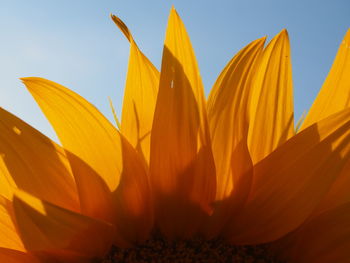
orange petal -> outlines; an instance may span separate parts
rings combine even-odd
[[[35,256],[30,255],[30,254],[15,250],[0,247],[0,262],[9,263],[39,263],[39,260],[34,257]]]
[[[238,215],[234,217],[229,235],[232,242],[249,244],[269,242],[279,238],[302,224],[315,208],[328,191],[349,159],[350,145],[350,110],[344,110],[310,127],[292,138],[255,166],[253,185],[247,203]]]
[[[10,201],[0,195],[0,248],[5,248],[13,250],[25,252],[26,251],[16,229],[15,223],[13,221],[11,214],[13,214],[12,207],[12,205]],[[0,254],[1,256],[1,251]]]
[[[216,168],[217,186],[216,199],[221,200],[231,194],[234,184],[233,180],[239,178],[242,171],[237,175],[232,174],[234,168],[240,164],[232,164],[232,154],[235,150],[237,146],[242,140],[246,143],[248,127],[247,112],[247,108],[250,84],[251,84],[251,76],[255,69],[257,60],[264,44],[265,38],[253,42],[239,52],[228,64],[218,78],[209,96],[207,105],[208,113],[208,117],[214,157]],[[248,153],[247,159],[250,158]]]
[[[318,208],[314,211],[313,216],[315,216],[322,212],[326,211],[346,203],[350,203],[350,178],[349,174],[350,168],[350,161],[348,161],[341,172],[340,171],[339,175],[329,191],[323,199],[318,206]]]
[[[13,205],[14,213],[19,231],[26,249],[40,256],[48,257],[52,254],[54,258],[60,258],[61,253],[63,258],[65,253],[69,254],[75,254],[90,258],[101,258],[107,253],[111,246],[112,242],[114,228],[109,224],[90,218],[56,206],[36,198],[23,192],[17,191],[14,196]]]
[[[292,77],[290,55],[290,48],[288,34],[285,29],[275,37],[274,37],[264,51],[261,62],[253,83],[251,103],[248,144],[253,163],[256,163],[262,159],[282,144],[294,134],[293,102],[292,83]]]
[[[350,203],[346,203],[322,214],[310,221],[288,236],[287,240],[284,238],[282,246],[277,242],[276,246],[280,245],[279,252],[283,258],[291,262],[310,263],[315,262],[319,263],[350,262],[349,252],[350,250]]]
[[[324,83],[322,88],[319,93],[310,110],[306,117],[301,129],[303,129],[324,118],[330,115],[346,108],[350,106],[350,28],[346,34],[340,46],[334,62],[332,67]]]
[[[150,138],[154,112],[158,90],[159,80],[159,72],[144,54],[140,51],[127,27],[125,25],[117,16],[112,15],[112,19],[121,30],[128,38],[130,42],[130,50],[128,70],[125,90],[123,104],[121,126],[121,132],[146,161],[148,165],[149,162],[150,146]]]
[[[151,198],[148,180],[144,165],[136,152],[109,121],[92,105],[79,95],[56,83],[40,78],[25,78],[23,81],[35,99],[54,128],[65,149],[75,177],[80,198],[83,213],[108,221],[117,225],[117,233],[134,233],[122,238],[130,241],[135,236],[143,237],[150,231],[152,219]],[[122,239],[119,235],[116,242],[123,243]],[[124,194],[133,192],[135,196]],[[125,208],[126,204],[134,206]],[[127,226],[121,223],[127,221]],[[128,164],[133,161],[133,165]]]
[[[169,236],[188,236],[195,232],[203,218],[204,210],[210,210],[209,205],[214,201],[216,188],[215,169],[212,153],[206,116],[204,93],[197,64],[188,35],[182,22],[173,8],[170,14],[164,47],[159,90],[154,117],[151,139],[151,152],[150,163],[151,179],[155,193],[155,199],[157,210],[158,223],[162,231]]]
[[[13,194],[13,189],[16,188],[16,185],[11,176],[10,173],[7,168],[3,158],[4,158],[4,154],[2,153],[0,153],[0,194],[8,199],[11,199]]]
[[[251,78],[255,71],[259,56],[263,48],[265,38],[261,38],[253,42],[239,52],[228,64],[218,78],[209,96],[207,107],[210,132],[212,140],[213,153],[216,167],[217,182],[216,201],[223,201],[233,194],[230,201],[226,200],[225,203],[231,203],[230,207],[225,206],[219,215],[213,215],[212,219],[217,218],[216,226],[223,226],[222,220],[233,212],[232,202],[237,202],[241,204],[247,197],[249,193],[252,173],[252,164],[247,146],[248,122],[247,116],[249,93],[251,82]],[[218,211],[219,202],[216,207]],[[240,200],[232,201],[237,198]]]
[[[63,150],[56,144],[48,138],[27,124],[0,107],[0,160],[0,172],[3,179],[2,185],[8,184],[14,187],[18,187],[40,198],[55,204],[75,211],[79,210],[79,204],[77,192],[74,180],[71,174],[69,163]],[[8,191],[5,195],[9,198],[11,198]]]

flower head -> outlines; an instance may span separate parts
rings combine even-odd
[[[140,50],[126,25],[116,15],[111,17],[130,42],[130,53],[120,129],[111,124],[94,106],[72,91],[54,82],[35,77],[21,79],[38,104],[58,135],[61,145],[55,143],[36,130],[7,111],[0,109],[0,238],[0,262],[92,262],[96,259],[102,259],[113,245],[122,248],[141,244],[156,233],[169,240],[183,240],[199,238],[210,240],[223,239],[229,244],[248,245],[271,243],[275,255],[292,262],[348,262],[350,245],[350,178],[348,173],[350,152],[350,92],[350,31],[346,35],[327,79],[298,133],[294,126],[291,65],[288,32],[283,30],[264,48],[265,38],[253,41],[236,54],[222,71],[206,100],[194,52],[184,26],[176,11],[172,8],[167,28],[160,73]]]

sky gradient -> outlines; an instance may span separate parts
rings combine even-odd
[[[297,120],[303,112],[308,110],[319,90],[331,66],[340,43],[350,24],[350,1],[346,0],[325,1],[327,0],[289,1],[278,0],[250,1],[223,0],[219,1],[180,0],[176,1],[154,0],[104,1],[74,0],[46,1],[40,0],[26,1],[22,0],[6,1],[1,1],[0,16],[0,70],[1,74],[0,93],[0,106],[8,110],[38,129],[51,138],[56,139],[52,129],[19,79],[21,77],[35,76],[47,78],[66,86],[83,96],[96,106],[112,121],[112,116],[108,101],[108,95],[113,100],[119,116],[121,110],[129,48],[128,42],[109,18],[110,13],[117,15],[127,24],[140,48],[159,69],[161,61],[163,43],[170,6],[174,5],[184,22],[191,39],[198,61],[207,95],[218,75],[225,65],[240,49],[253,40],[267,35],[269,40],[285,27],[288,31],[291,42],[295,114]]]

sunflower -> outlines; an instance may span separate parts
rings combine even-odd
[[[57,133],[61,145],[57,144],[4,109],[0,108],[0,261],[11,263],[65,262],[142,262],[261,262],[282,260],[286,262],[350,262],[350,108],[350,30],[346,35],[340,47],[333,66],[318,96],[302,124],[294,127],[290,49],[287,31],[283,30],[264,48],[265,38],[253,41],[235,55],[220,74],[206,100],[197,63],[185,28],[176,11],[172,8],[167,28],[160,73],[139,49],[126,25],[117,17],[112,15],[113,20],[130,42],[130,53],[121,121],[116,128],[91,104],[74,92],[54,82],[37,77],[23,78],[24,83]]]

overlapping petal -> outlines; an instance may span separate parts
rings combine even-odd
[[[215,168],[213,159],[205,106],[204,92],[198,68],[189,38],[183,24],[175,10],[173,8],[169,18],[164,47],[159,88],[152,129],[151,143],[150,169],[152,186],[155,193],[155,199],[157,222],[162,231],[168,236],[188,236],[197,230],[205,213],[210,212],[210,204],[214,201],[216,188]]]
[[[253,184],[248,200],[244,207],[232,222],[230,237],[233,242],[249,244],[269,242],[279,238],[300,226],[310,215],[328,191],[349,159],[350,147],[350,110],[347,109],[320,122],[299,133],[284,144],[255,166]]]
[[[333,114],[350,106],[350,54],[350,28],[346,34],[340,46],[332,67],[321,89],[303,123],[301,129],[303,129]]]
[[[80,209],[77,191],[68,160],[67,159],[64,150],[51,140],[21,120],[0,107],[0,175],[2,187],[6,188],[1,193],[11,199],[12,192],[11,188],[21,188],[40,198],[60,206],[77,211]]]
[[[346,203],[342,205],[321,214],[314,219],[310,220],[297,230],[288,236],[283,240],[282,244],[276,243],[276,251],[280,257],[289,262],[312,263],[327,263],[340,262],[345,263],[350,262],[349,254],[350,246],[350,228],[349,224],[350,220],[350,203]]]
[[[16,250],[9,249],[0,247],[0,262],[13,263],[42,263],[35,257],[27,253]]]
[[[282,30],[276,37],[274,37],[264,51],[262,57],[261,62],[253,83],[251,95],[248,145],[253,163],[257,163],[290,138],[294,133],[294,124],[292,82],[292,77],[290,55],[290,48],[288,34],[286,30]]]
[[[330,72],[299,133],[295,134],[294,126],[290,53],[288,34],[284,29],[263,49],[265,38],[259,39],[246,46],[229,62],[218,78],[206,104],[198,67],[190,41],[181,19],[173,7],[169,18],[160,73],[139,49],[126,25],[117,17],[112,15],[112,19],[130,42],[130,53],[120,132],[92,105],[74,92],[54,82],[39,78],[24,78],[23,81],[54,128],[63,146],[59,146],[27,124],[0,108],[0,262],[18,263],[61,262],[76,263],[93,262],[104,257],[113,243],[119,246],[127,246],[147,240],[153,228],[170,239],[189,238],[203,233],[207,238],[222,237],[236,244],[258,244],[274,241],[275,252],[290,262],[350,262],[348,254],[350,247],[350,179],[349,175],[350,163],[349,54],[350,30],[346,35]]]
[[[21,191],[16,191],[13,201],[13,209],[15,218],[20,235],[25,248],[35,254],[45,262],[51,262],[56,260],[58,262],[84,262],[96,258],[102,258],[109,249],[112,243],[114,234],[114,227],[107,223],[78,214],[43,201]]]
[[[153,117],[158,90],[159,80],[159,72],[144,54],[139,49],[126,25],[117,17],[112,14],[112,18],[115,23],[125,35],[130,42],[130,51],[128,69],[124,94],[122,114],[121,125],[121,132],[136,149],[149,165],[151,128],[152,130]]]
[[[209,96],[207,106],[209,124],[216,170],[217,185],[215,210],[214,214],[211,218],[212,226],[218,230],[223,227],[225,222],[228,218],[239,205],[243,203],[249,194],[252,177],[252,163],[248,149],[247,143],[248,129],[248,106],[251,83],[265,42],[265,38],[261,38],[251,43],[243,49],[228,63],[223,71],[218,78]],[[210,231],[210,227],[206,226],[206,232]],[[211,232],[210,236],[215,234]]]
[[[302,128],[306,128],[313,123],[318,121],[326,117],[331,114],[346,108],[350,107],[349,98],[350,80],[349,76],[350,72],[350,30],[348,30],[341,44],[333,65],[322,88],[304,122]],[[314,213],[316,215],[322,212],[339,206],[350,201],[350,178],[349,174],[350,164],[350,160],[340,173],[337,179]]]
[[[11,201],[7,199],[0,195],[0,248],[4,249],[8,249],[22,252],[26,252],[26,249],[25,249],[22,241],[18,233],[14,222],[12,216],[11,218],[11,214],[12,212],[13,214]]]
[[[142,239],[148,234],[152,225],[152,209],[150,192],[147,174],[143,163],[134,149],[116,129],[96,108],[77,94],[58,84],[41,78],[25,78],[23,81],[35,99],[54,128],[66,151],[76,182],[79,194],[82,212],[90,216],[102,219],[117,225],[117,231],[116,242],[120,245],[124,245],[128,242],[133,242],[135,237]],[[128,221],[127,226],[122,222]]]

